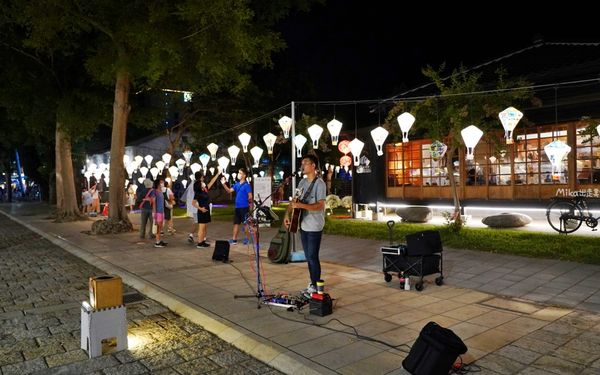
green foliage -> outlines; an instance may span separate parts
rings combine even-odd
[[[446,211],[442,212],[442,216],[444,219],[444,224],[448,231],[455,233],[459,233],[466,224],[466,220],[455,214]]]

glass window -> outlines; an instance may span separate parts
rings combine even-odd
[[[577,129],[577,136],[576,141],[577,147],[576,156],[577,180],[579,184],[589,184],[600,183],[600,137],[594,136],[592,139],[587,135],[580,134],[586,127],[581,127]]]

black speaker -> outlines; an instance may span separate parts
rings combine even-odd
[[[447,375],[451,369],[458,356],[467,352],[467,348],[463,341],[451,330],[440,326],[434,322],[430,322],[424,326],[406,358],[402,361],[402,365],[411,375]]]
[[[229,258],[229,255],[230,245],[228,241],[221,240],[217,240],[215,243],[215,248],[212,257],[213,260],[219,261],[228,262]]]

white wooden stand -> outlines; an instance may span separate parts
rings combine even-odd
[[[118,351],[127,349],[127,332],[126,307],[123,305],[117,307],[98,310],[94,310],[88,302],[83,302],[81,309],[81,348],[87,351],[90,358],[98,357],[109,352]],[[104,342],[104,351],[103,348],[103,340]]]

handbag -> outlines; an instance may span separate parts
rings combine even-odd
[[[164,204],[165,208],[170,209],[174,208],[173,207],[173,206],[169,201],[167,193],[168,191],[167,192],[163,192],[164,200]]]

